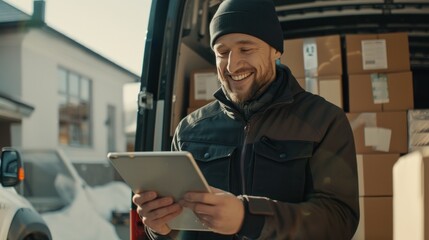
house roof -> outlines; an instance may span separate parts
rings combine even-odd
[[[0,23],[7,23],[25,21],[30,21],[32,17],[16,8],[3,1],[0,1]]]
[[[119,70],[130,76],[136,80],[140,78],[139,76],[121,66],[101,55],[64,34],[50,27],[44,22],[37,22],[32,19],[32,16],[27,14],[5,2],[2,0],[0,0],[0,32],[3,29],[11,29],[18,28],[22,31],[22,28],[28,28],[37,27],[49,33],[54,35],[63,40],[77,47],[99,59],[109,64]]]
[[[0,91],[0,119],[3,118],[13,119],[18,120],[22,119],[24,117],[29,117],[32,113],[34,109],[34,107],[24,102],[16,97]]]

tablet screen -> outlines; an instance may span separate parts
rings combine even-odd
[[[193,157],[191,153],[184,151],[156,151],[154,152],[113,152],[108,154],[109,159],[118,173],[131,188],[134,193],[152,190],[157,192],[159,196],[172,196],[175,201],[179,201],[186,192],[210,192],[208,185]],[[208,229],[201,224],[196,216],[190,209],[184,208],[182,213],[168,224],[171,229],[208,231]]]

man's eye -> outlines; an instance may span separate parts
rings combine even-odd
[[[224,51],[225,52],[218,52],[216,55],[219,57],[223,57],[227,56],[228,52]]]

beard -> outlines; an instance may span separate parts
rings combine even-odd
[[[274,81],[275,77],[275,63],[269,61],[266,67],[265,65],[265,71],[259,71],[263,74],[256,76],[251,85],[248,91],[241,94],[233,91],[229,85],[228,80],[224,77],[221,81],[227,96],[231,101],[240,107],[253,100],[258,98],[259,96],[263,94],[270,84],[270,83]],[[253,69],[252,73],[257,73],[256,69]],[[225,72],[223,75],[224,76],[228,76],[228,73]]]

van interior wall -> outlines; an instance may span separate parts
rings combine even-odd
[[[207,69],[215,67],[207,61],[194,51],[185,44],[183,42],[180,46],[178,61],[178,65],[176,71],[174,83],[174,87],[173,91],[175,96],[173,102],[172,117],[171,115],[172,122],[171,120],[170,136],[172,136],[176,127],[180,121],[186,114],[186,110],[189,103],[189,89],[190,75],[193,70],[200,69]]]
[[[424,69],[425,68],[414,69],[412,70],[413,74],[414,105],[415,109],[429,109],[429,93],[428,95],[429,89],[429,65],[428,68]]]

